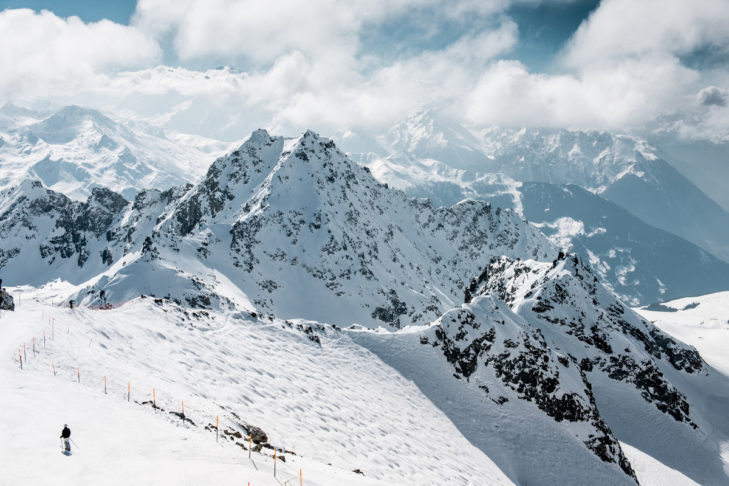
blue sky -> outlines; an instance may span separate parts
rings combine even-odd
[[[338,0],[156,0],[120,1],[0,0],[0,102],[81,104],[215,136],[233,136],[250,125],[288,132],[312,127],[328,134],[352,128],[375,134],[419,110],[434,109],[474,129],[494,125],[529,126],[669,133],[681,138],[729,141],[729,4],[726,0],[370,0],[362,3]]]
[[[29,8],[39,11],[44,9],[49,10],[62,17],[74,15],[78,16],[87,22],[93,22],[105,18],[121,24],[128,24],[136,5],[136,0],[115,0],[111,1],[95,0],[0,0],[0,10],[11,8]]]

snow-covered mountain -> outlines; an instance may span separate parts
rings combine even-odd
[[[505,173],[518,180],[580,185],[623,207],[648,224],[675,234],[703,248],[725,261],[729,261],[729,214],[663,159],[659,150],[640,139],[630,136],[596,132],[528,130],[494,130],[487,130],[482,134],[487,154],[493,155],[485,171]]]
[[[522,182],[538,182],[579,185],[623,207],[648,224],[679,236],[701,247],[725,261],[729,261],[729,214],[669,164],[660,150],[638,137],[591,131],[509,128],[488,128],[473,133],[441,114],[432,110],[414,114],[377,139],[379,150],[363,151],[367,146],[359,145],[351,149],[356,160],[370,164],[379,158],[390,158],[402,163],[405,158],[418,161],[433,159],[453,168],[486,173],[500,173]],[[377,155],[384,150],[387,156]]]
[[[575,252],[591,265],[602,281],[631,305],[646,304],[683,296],[717,291],[729,288],[729,265],[689,242],[673,234],[648,225],[623,208],[576,185],[562,185],[534,182],[519,182],[503,174],[481,174],[470,171],[455,169],[435,160],[416,160],[401,155],[384,158],[372,156],[366,163],[377,179],[401,189],[410,196],[428,198],[436,205],[452,205],[464,199],[482,200],[502,208],[510,208],[538,227],[562,250]]]
[[[141,191],[132,205],[110,190],[96,189],[85,203],[74,202],[30,180],[0,195],[0,232],[7,243],[0,258],[8,281],[38,285],[58,277],[73,283],[88,282],[78,299],[95,304],[102,289],[106,298],[119,303],[142,293],[168,294],[195,306],[245,301],[240,290],[260,309],[284,317],[398,327],[430,321],[460,302],[464,288],[475,270],[497,255],[548,259],[557,251],[540,232],[513,213],[478,202],[466,202],[450,208],[434,208],[428,201],[411,199],[376,182],[366,169],[354,164],[330,142],[309,131],[294,141],[272,136],[261,130],[254,133],[239,149],[215,161],[199,184],[165,191]]]
[[[29,177],[39,179],[48,187],[63,193],[76,200],[82,200],[89,196],[93,187],[105,186],[131,199],[141,188],[166,187],[196,180],[203,175],[210,159],[222,153],[227,148],[227,144],[204,138],[165,132],[146,125],[116,122],[96,110],[75,106],[67,106],[49,113],[31,110],[7,104],[0,109],[0,160],[3,170],[0,179],[0,188],[10,187]]]
[[[562,255],[552,263],[518,261],[502,258],[493,262],[472,282],[467,298],[475,298],[480,295],[492,295],[509,304],[513,311],[542,333],[550,349],[565,355],[583,371],[604,420],[619,439],[638,448],[672,468],[679,470],[700,484],[725,484],[728,480],[720,458],[729,429],[715,401],[725,401],[729,395],[727,377],[707,366],[694,349],[672,339],[618,301],[615,296],[600,285],[588,266],[575,256]],[[714,441],[712,435],[722,437]],[[680,443],[680,447],[667,446]]]
[[[327,404],[334,393],[343,392],[353,400],[380,395],[384,403],[371,413],[409,413],[411,407],[396,399],[399,385],[367,375],[362,393],[354,393],[336,360],[309,366],[334,352],[364,356],[351,369],[376,367],[416,383],[418,409],[431,415],[428,401],[443,413],[434,429],[446,430],[451,422],[459,430],[452,444],[470,443],[469,458],[483,462],[483,474],[505,484],[636,484],[631,457],[641,457],[701,484],[729,484],[721,448],[729,439],[729,428],[720,418],[729,399],[729,380],[706,364],[695,350],[669,337],[623,305],[580,258],[562,253],[538,229],[521,219],[518,212],[471,200],[440,208],[377,182],[368,169],[352,162],[331,141],[309,131],[294,139],[277,138],[259,129],[236,150],[216,160],[197,184],[139,191],[132,202],[107,188],[94,188],[85,202],[75,201],[30,179],[0,193],[0,269],[5,285],[29,284],[86,307],[121,307],[99,323],[90,309],[64,314],[72,327],[82,323],[90,341],[104,346],[91,356],[73,346],[58,356],[97,371],[111,361],[115,370],[124,369],[123,362],[145,362],[134,372],[159,379],[173,392],[194,395],[190,410],[210,414],[218,405],[208,397],[222,397],[230,411],[241,399],[257,411],[254,418],[288,443],[294,441],[312,453],[329,448],[351,428],[349,414]],[[257,360],[278,364],[277,372],[291,375],[280,396],[296,395],[308,372],[333,385],[314,397],[296,397],[274,417],[263,413],[274,396],[260,389],[253,403],[237,394],[241,381],[234,372]],[[380,440],[356,453],[381,479],[396,484],[413,469],[409,466],[387,467]],[[304,415],[326,413],[337,426],[322,424],[323,438],[291,431]],[[440,478],[461,470],[456,484],[478,484],[479,461],[462,470],[449,461],[434,475]],[[495,176],[491,181],[504,196],[515,194],[509,179]],[[115,316],[135,322],[127,334],[114,332]],[[167,352],[149,360],[146,351],[162,343]],[[423,439],[404,430],[419,425],[412,421],[395,435]],[[223,383],[201,392],[189,383]],[[376,418],[362,421],[361,439]],[[348,438],[347,448],[357,449],[359,439]],[[301,361],[288,363],[289,351]],[[267,384],[279,383],[272,372]]]

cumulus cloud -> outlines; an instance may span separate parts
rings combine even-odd
[[[708,46],[725,47],[729,41],[729,6],[725,0],[605,0],[578,29],[571,40],[565,54],[565,62],[572,67],[581,68],[587,65],[619,61],[627,58],[664,57],[687,55],[698,49]]]
[[[134,25],[159,37],[167,35],[171,36],[178,55],[184,60],[194,60],[211,56],[223,59],[238,58],[263,63],[272,61],[281,55],[296,50],[310,56],[327,56],[333,51],[355,52],[358,44],[358,33],[367,22],[376,22],[396,13],[426,4],[429,0],[371,0],[367,2],[339,2],[335,0],[310,0],[304,3],[294,0],[272,0],[264,2],[248,0],[139,0],[133,20]]]
[[[702,106],[713,106],[726,107],[729,99],[729,90],[724,89],[714,86],[710,86],[701,90],[697,95],[697,97]]]
[[[48,11],[36,13],[28,8],[0,11],[0,63],[3,67],[3,74],[0,78],[0,97],[21,97],[28,95],[49,94],[58,90],[71,91],[87,85],[89,80],[104,77],[104,73],[149,65],[161,58],[161,49],[155,40],[135,28],[124,26],[105,20],[87,24],[77,17],[61,18]]]
[[[157,124],[229,139],[241,138],[250,127],[263,126],[288,134],[309,127],[329,134],[354,127],[374,132],[387,128],[416,109],[434,106],[473,126],[518,125],[629,130],[668,120],[684,134],[703,137],[727,132],[727,68],[717,66],[711,74],[688,65],[685,59],[704,49],[724,49],[729,43],[729,32],[722,28],[729,19],[729,8],[724,0],[697,0],[687,7],[685,0],[604,0],[593,14],[581,25],[548,73],[535,73],[508,55],[518,52],[518,25],[504,13],[510,4],[568,0],[375,0],[365,2],[270,0],[264,3],[248,0],[139,0],[131,27],[105,22],[86,24],[76,18],[61,19],[48,12],[10,11],[0,12],[0,60],[7,69],[0,81],[0,96],[44,96],[52,92],[55,101],[91,104],[113,111],[155,120]],[[368,52],[362,33],[377,33],[406,17],[414,30],[433,22],[461,30],[434,49],[430,42],[389,53]],[[161,45],[188,67],[153,67],[161,58]],[[241,65],[244,71],[228,68],[197,71],[192,66]]]

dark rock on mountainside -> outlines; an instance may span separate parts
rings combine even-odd
[[[701,371],[705,365],[696,350],[674,340],[629,310],[612,294],[601,286],[589,267],[577,256],[560,253],[559,258],[550,264],[531,261],[514,261],[507,258],[494,259],[469,288],[479,287],[475,295],[494,295],[518,310],[517,312],[546,333],[566,337],[570,345],[561,344],[587,373],[603,373],[613,380],[632,384],[644,399],[677,421],[696,426],[690,416],[690,407],[685,395],[667,379],[661,369],[667,366],[690,375]]]

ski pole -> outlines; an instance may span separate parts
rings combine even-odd
[[[70,441],[76,448],[80,449],[80,448],[73,440],[69,438]]]

